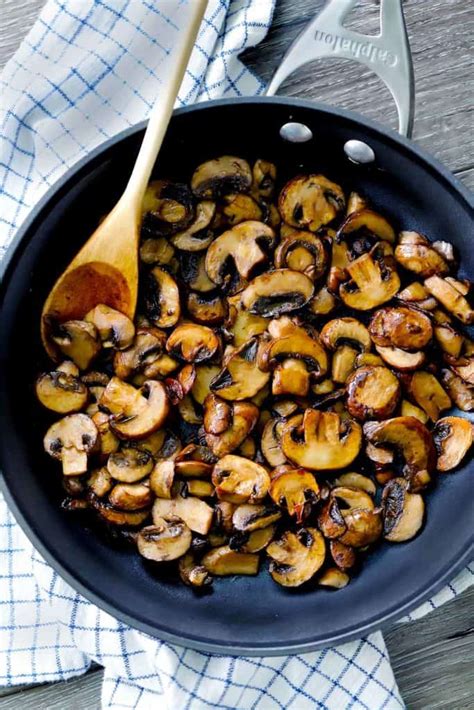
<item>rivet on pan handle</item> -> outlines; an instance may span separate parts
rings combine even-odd
[[[414,117],[414,78],[412,60],[402,7],[402,0],[381,0],[380,15],[380,31],[378,35],[370,36],[353,31],[343,26],[343,21],[358,0],[330,0],[320,13],[314,18],[291,46],[273,77],[266,91],[267,96],[275,94],[281,84],[289,75],[302,66],[316,59],[328,57],[341,57],[356,61],[367,66],[381,78],[392,94],[398,111],[399,133],[411,137]]]

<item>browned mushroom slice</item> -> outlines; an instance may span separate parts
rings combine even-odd
[[[383,523],[380,511],[372,509],[353,508],[341,511],[347,528],[340,538],[340,541],[351,547],[360,548],[374,543],[381,537],[383,529]]]
[[[400,281],[393,258],[389,256],[384,257],[372,249],[372,252],[364,254],[350,263],[347,267],[351,280],[342,284],[338,293],[346,305],[357,310],[368,310],[376,307],[391,299],[398,291],[400,287]]]
[[[426,237],[416,232],[405,231],[400,233],[399,243],[395,250],[395,259],[406,269],[425,278],[435,275],[443,275],[449,273],[449,266],[443,257],[433,246]]]
[[[397,299],[403,302],[425,311],[431,311],[438,306],[436,299],[431,296],[426,288],[420,282],[413,282],[402,290],[397,295]]]
[[[202,415],[196,408],[196,404],[193,398],[189,395],[185,395],[182,399],[179,400],[177,405],[179,413],[183,420],[189,424],[198,424],[202,423],[203,419]]]
[[[237,506],[232,514],[232,525],[235,530],[242,532],[250,532],[266,528],[273,523],[280,519],[282,514],[279,508],[272,504],[262,504],[258,505],[250,504],[242,504]]]
[[[73,377],[80,377],[80,371],[76,364],[70,360],[66,360],[61,363],[57,365],[55,371],[62,372]]]
[[[157,266],[148,273],[144,286],[144,302],[146,313],[152,322],[158,327],[167,328],[174,326],[180,318],[180,300],[178,287],[173,277],[161,267]]]
[[[425,507],[422,495],[409,492],[409,484],[404,478],[395,478],[385,485],[382,496],[382,502],[384,522],[384,538],[392,542],[403,542],[413,538],[422,527]]]
[[[376,346],[376,349],[383,361],[392,367],[403,372],[409,372],[422,366],[426,359],[426,354],[422,351],[412,353],[401,349],[400,348]]]
[[[432,437],[426,426],[414,417],[396,417],[382,422],[369,422],[364,425],[364,433],[369,442],[377,447],[393,447],[399,451],[405,462],[404,473],[408,478],[420,472],[430,473],[433,469],[435,464],[435,452]]]
[[[247,161],[237,157],[228,155],[225,155],[218,158],[210,160],[199,165],[193,174],[191,181],[191,187],[195,195],[200,198],[212,199],[219,198],[228,193],[246,192],[250,189],[252,182],[252,172]]]
[[[441,412],[451,407],[451,400],[450,398],[434,375],[428,372],[422,371],[418,371],[413,374],[410,381],[409,390],[411,396],[415,401],[426,413],[433,422],[436,422],[439,417]]]
[[[356,554],[354,549],[346,545],[339,540],[335,539],[336,540],[331,540],[329,544],[331,555],[337,567],[343,571],[350,569],[356,564]]]
[[[392,227],[386,219],[378,213],[368,208],[365,208],[349,214],[337,233],[337,241],[346,240],[350,237],[350,241],[354,243],[352,249],[353,253],[358,254],[362,253],[372,247],[376,241],[381,240],[391,243],[395,242],[395,233]],[[354,240],[359,243],[357,245]]]
[[[165,332],[154,327],[138,328],[133,344],[125,350],[116,353],[113,360],[115,374],[122,379],[128,379],[140,371],[146,378],[147,374],[165,376],[177,368],[178,363],[170,358],[165,352],[166,336]]]
[[[373,496],[376,492],[376,487],[373,481],[368,477],[356,472],[349,472],[340,475],[334,482],[337,486],[349,487],[359,489]]]
[[[347,201],[346,214],[348,216],[353,213],[363,210],[367,207],[367,200],[359,194],[354,191],[350,193]]]
[[[196,207],[196,212],[194,221],[185,229],[174,234],[170,239],[173,245],[180,250],[191,252],[198,252],[206,249],[212,242],[214,238],[213,232],[208,229],[214,217],[216,209],[215,203],[211,201],[205,200],[198,203]]]
[[[232,193],[223,197],[223,202],[222,213],[225,217],[229,225],[234,226],[248,220],[254,220],[261,221],[264,215],[262,207],[258,203],[252,196],[241,193]]]
[[[210,573],[216,576],[239,575],[255,575],[258,573],[259,561],[260,559],[258,554],[252,554],[235,551],[228,546],[221,546],[213,549],[204,555],[201,562]]]
[[[241,292],[241,305],[251,313],[268,318],[273,318],[303,307],[312,297],[314,289],[314,284],[305,274],[289,269],[278,269],[258,276]]]
[[[205,326],[192,323],[185,323],[175,328],[169,337],[166,344],[167,351],[174,357],[187,362],[199,363],[212,357],[216,352],[220,345],[220,341],[218,337],[211,328]]]
[[[257,159],[253,166],[252,172],[253,178],[252,187],[252,191],[260,197],[266,199],[270,198],[274,191],[277,171],[276,170],[276,166],[271,162],[261,159]]]
[[[145,438],[162,426],[169,412],[169,404],[165,386],[160,382],[152,380],[146,381],[142,388],[137,389],[114,376],[108,384],[101,398],[100,403],[101,408],[111,413],[111,426],[113,430],[120,438],[137,439]]]
[[[268,325],[267,319],[257,315],[252,314],[242,308],[240,301],[240,294],[228,298],[229,311],[226,323],[226,327],[233,335],[234,346],[239,347],[245,343],[252,337],[260,334],[264,332]]]
[[[350,581],[349,575],[345,572],[337,568],[332,567],[326,569],[318,578],[318,584],[321,586],[336,589],[341,589],[345,587]]]
[[[325,350],[316,334],[311,334],[301,327],[292,326],[288,333],[275,338],[266,345],[262,350],[259,358],[262,369],[273,369],[277,363],[290,359],[302,360],[309,372],[313,372],[319,377],[324,376],[328,368],[328,357]]]
[[[438,344],[444,353],[454,358],[459,358],[461,354],[464,343],[464,337],[451,326],[447,321],[434,326],[434,335]]]
[[[285,425],[281,439],[282,451],[287,458],[303,468],[311,470],[335,470],[346,467],[352,463],[360,451],[362,439],[362,431],[360,425],[350,419],[342,420],[338,414],[330,412],[322,412],[312,409],[306,409],[304,415],[297,415],[289,420]]]
[[[420,408],[407,400],[402,400],[400,412],[402,416],[411,416],[416,418],[420,420],[423,424],[427,423],[429,418],[425,412]]]
[[[355,363],[356,368],[360,367],[369,366],[381,366],[384,364],[381,357],[372,353],[362,353],[357,356]]]
[[[109,457],[107,463],[107,469],[112,477],[118,481],[126,483],[134,483],[149,475],[153,468],[153,457],[147,452],[132,448],[125,448],[120,451],[112,453]]]
[[[187,308],[192,318],[199,324],[216,325],[221,324],[225,319],[227,315],[227,303],[219,294],[207,295],[192,292],[188,295],[187,302]]]
[[[257,338],[253,338],[233,352],[223,369],[210,381],[210,389],[226,400],[242,400],[252,397],[263,388],[270,378],[270,374],[259,369],[257,362],[258,342]]]
[[[441,375],[443,384],[446,388],[457,407],[463,411],[469,412],[474,410],[474,387],[466,383],[451,370],[449,369],[443,369]]]
[[[87,479],[87,485],[94,495],[101,498],[108,494],[114,485],[114,481],[106,467],[101,467],[101,468],[94,470]]]
[[[204,425],[206,442],[214,455],[220,457],[229,454],[241,445],[253,429],[258,420],[259,410],[255,405],[249,402],[236,402],[231,406],[211,393],[206,399],[204,405]]]
[[[131,511],[138,510],[150,507],[153,501],[153,495],[150,489],[147,485],[140,483],[133,484],[121,483],[114,486],[109,495],[109,500],[112,505],[119,510]]]
[[[104,348],[114,348],[118,350],[122,350],[128,347],[132,344],[135,333],[135,327],[132,321],[127,316],[112,308],[104,304],[99,304],[85,315],[85,321],[93,324],[97,330]]]
[[[243,457],[230,454],[223,457],[216,463],[212,476],[212,481],[216,489],[218,499],[236,503],[259,502],[265,497],[270,488],[270,476],[264,467]]]
[[[207,273],[211,280],[219,285],[227,285],[233,277],[232,270],[235,269],[240,277],[244,279],[249,278],[253,269],[260,264],[268,259],[266,251],[272,246],[275,240],[273,229],[263,223],[255,220],[250,220],[241,223],[220,235],[208,248],[205,265]]]
[[[310,383],[310,374],[305,363],[303,361],[293,358],[284,360],[273,372],[272,385],[272,394],[276,396],[283,395],[292,395],[304,397],[308,394]]]
[[[194,198],[188,186],[181,183],[173,183],[166,180],[157,180],[151,182],[148,186],[143,200],[142,207],[143,220],[142,225],[142,234],[150,237],[166,236],[186,227],[194,219]]]
[[[163,460],[156,463],[151,472],[149,483],[152,491],[158,498],[171,499],[172,495],[172,489],[175,473],[175,469],[174,462],[169,460]]]
[[[287,460],[281,449],[281,433],[285,423],[283,419],[271,418],[265,424],[261,437],[261,444],[262,454],[270,465],[274,467],[284,464]]]
[[[277,525],[270,525],[264,528],[256,530],[250,533],[236,533],[230,538],[229,545],[231,548],[245,553],[256,553],[262,551],[268,546],[275,536],[277,528]]]
[[[162,518],[154,517],[154,524],[146,527],[139,531],[137,542],[137,547],[140,554],[147,559],[158,562],[170,561],[181,557],[188,551],[191,545],[192,539],[191,531],[184,521],[176,516],[167,516]]]
[[[311,505],[319,500],[320,492],[319,486],[313,474],[303,469],[294,469],[292,470],[280,473],[272,477],[270,492],[270,496],[275,503],[280,506],[285,508],[290,516],[295,516],[298,524],[311,512]]]
[[[458,285],[458,282],[454,281],[455,285],[453,284],[453,280],[444,279],[436,275],[425,280],[424,284],[426,288],[448,311],[462,322],[467,325],[474,323],[474,312],[465,296],[462,292],[462,287]]]
[[[214,511],[206,502],[194,497],[183,498],[179,495],[170,500],[158,498],[154,501],[152,514],[154,523],[162,517],[177,516],[182,519],[191,530],[202,535],[207,535],[211,527],[213,518]]]
[[[204,565],[196,563],[193,553],[189,552],[182,557],[181,557],[178,563],[178,568],[181,580],[188,586],[199,588],[212,584],[212,577]]]
[[[94,325],[85,321],[77,320],[71,320],[53,327],[50,335],[51,339],[63,354],[69,358],[82,370],[88,369],[101,350],[101,344],[98,332]]]
[[[279,196],[278,207],[284,222],[296,228],[305,229],[315,232],[322,226],[332,221],[345,206],[344,194],[340,186],[321,175],[310,174],[312,175],[297,176],[286,183]]]
[[[181,269],[180,274],[182,279],[190,289],[203,293],[208,293],[216,288],[216,284],[209,279],[205,267],[205,253],[193,254],[194,253],[180,254]]]
[[[349,344],[355,348],[360,352],[368,352],[371,348],[371,339],[368,330],[361,322],[354,318],[350,317],[345,317],[332,320],[326,323],[321,331],[321,339],[324,344],[329,350],[334,351],[340,346]]]
[[[277,248],[274,255],[274,263],[277,268],[282,268],[286,267],[295,271],[302,272],[314,281],[320,278],[325,272],[327,265],[327,254],[321,238],[311,232],[295,231],[293,233],[284,238]]]
[[[80,381],[77,377],[72,376],[60,371],[54,371],[52,372],[43,374],[37,379],[35,387],[36,395],[41,404],[48,409],[57,413],[64,414],[68,414],[79,411],[86,405],[88,398],[88,390],[85,384]]]
[[[319,513],[318,518],[318,527],[326,538],[331,539],[338,538],[347,530],[346,525],[341,513],[338,502],[334,497],[330,497]]]
[[[311,299],[308,304],[307,308],[311,314],[318,315],[326,315],[335,309],[337,303],[334,295],[329,290],[327,286],[323,286]]]
[[[376,469],[378,470],[388,465],[393,463],[394,459],[394,452],[390,449],[385,448],[381,446],[375,446],[371,443],[367,442],[365,451],[368,458],[376,464]]]
[[[438,420],[433,431],[433,436],[438,455],[437,467],[441,472],[449,471],[458,466],[472,445],[473,439],[473,431],[471,422],[460,417],[452,416],[448,416]]]
[[[369,325],[369,331],[373,341],[378,346],[399,348],[410,351],[418,351],[426,347],[431,340],[433,334],[433,330],[430,319],[420,311],[405,307],[386,307],[378,310],[373,316]]]
[[[64,476],[75,476],[85,473],[87,469],[88,455],[93,452],[98,440],[98,433],[97,428],[91,419],[86,414],[71,414],[52,424],[44,437],[44,447],[46,452],[54,458],[61,461]]]
[[[87,498],[94,509],[106,522],[116,526],[135,527],[142,525],[149,516],[150,512],[148,509],[133,511],[127,511],[119,510],[112,505],[109,501],[98,498],[91,492]]]
[[[175,461],[175,473],[185,478],[211,477],[213,465],[200,460],[188,459],[180,460]]]
[[[400,384],[396,376],[387,368],[379,366],[367,366],[358,369],[350,375],[347,384],[347,409],[352,416],[359,420],[374,419],[385,419],[393,413],[398,404],[400,397]]]
[[[214,486],[208,481],[200,480],[193,477],[184,483],[183,491],[183,495],[189,495],[194,496],[198,498],[208,498],[214,496]]]
[[[140,246],[140,258],[143,263],[152,265],[156,264],[165,265],[169,264],[172,260],[175,254],[175,250],[164,236],[158,238],[153,238],[145,239]]]
[[[271,558],[270,573],[275,582],[288,587],[297,587],[310,580],[323,565],[326,553],[324,538],[318,530],[309,527],[300,529],[295,533],[287,531],[277,540],[272,542],[267,548],[267,554]]]
[[[99,435],[100,454],[103,459],[107,458],[110,454],[116,452],[120,446],[120,442],[111,429],[110,426],[109,416],[104,412],[98,411],[90,417],[98,429]]]
[[[194,383],[191,390],[191,394],[198,404],[203,405],[204,401],[210,390],[210,383],[220,372],[219,366],[215,365],[200,364],[196,366],[196,375]]]

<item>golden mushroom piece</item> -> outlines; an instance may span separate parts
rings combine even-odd
[[[447,416],[437,421],[433,433],[434,442],[438,454],[437,469],[443,472],[449,471],[457,467],[461,462],[467,453],[471,446],[473,441],[473,427],[470,421],[457,416]]]
[[[216,494],[219,499],[233,503],[256,503],[262,500],[270,490],[270,476],[264,467],[241,456],[229,454],[219,459],[214,468],[212,476],[212,481],[216,489]]]
[[[256,425],[259,414],[258,408],[250,402],[236,402],[231,404],[224,401],[213,394],[209,394],[204,403],[204,426],[206,443],[216,457],[221,457],[231,453],[243,443]]]
[[[362,233],[364,236],[368,235],[374,239],[379,240],[383,240],[391,243],[395,242],[395,233],[392,227],[386,219],[378,213],[368,208],[351,211],[337,233],[337,240],[346,240],[349,236],[352,238]]]
[[[290,516],[295,516],[298,523],[301,523],[310,511],[311,505],[315,503],[319,500],[320,492],[320,488],[313,474],[303,469],[291,469],[272,476],[270,491],[270,496],[276,504],[285,508]]]
[[[266,550],[268,555],[271,559],[270,568],[270,573],[275,582],[287,587],[297,587],[310,580],[323,565],[326,554],[324,538],[318,530],[310,527],[301,528],[295,533],[287,531],[277,540],[271,543]]]
[[[139,439],[145,438],[161,427],[167,417],[169,410],[168,396],[164,385],[160,382],[152,380],[146,381],[139,390],[114,376],[108,384],[100,400],[100,406],[112,415],[110,420],[112,429],[120,438]]]
[[[232,353],[224,367],[210,382],[210,390],[225,400],[241,400],[253,397],[266,385],[270,378],[270,374],[261,370],[258,365],[257,358],[259,343],[257,338],[253,338]]]
[[[285,184],[279,196],[278,207],[283,220],[289,225],[301,229],[308,229],[313,232],[317,231],[320,227],[332,221],[345,206],[344,194],[340,186],[321,175],[312,175],[295,177]]]
[[[146,313],[153,323],[155,325],[162,328],[167,328],[176,324],[180,316],[180,300],[178,287],[173,277],[162,267],[156,266],[149,273],[144,286],[144,298]]]
[[[474,323],[474,311],[466,298],[467,293],[462,284],[454,279],[449,280],[449,277],[444,279],[436,275],[426,279],[424,284],[429,293],[433,296],[453,315],[464,324],[469,325]]]
[[[176,327],[168,339],[166,345],[167,350],[171,356],[183,361],[193,363],[199,363],[212,357],[216,352],[220,345],[220,341],[217,335],[209,327],[192,323],[185,323]]]
[[[61,371],[53,371],[53,372],[42,374],[37,380],[35,385],[36,395],[43,406],[50,410],[60,414],[68,414],[79,411],[86,405],[88,398],[88,390],[85,384],[76,377]]]
[[[288,459],[303,468],[311,470],[336,470],[344,468],[352,463],[360,451],[362,440],[362,431],[359,424],[349,419],[344,420],[336,413],[307,409],[303,415],[297,415],[289,420],[283,430],[281,441],[282,451]]]
[[[187,525],[179,517],[173,516],[160,518],[156,517],[154,520],[154,524],[141,529],[138,534],[137,541],[137,547],[140,554],[147,559],[158,562],[163,562],[173,560],[183,556],[189,550],[192,540],[191,532]]]
[[[431,322],[427,315],[418,310],[406,307],[386,307],[376,311],[371,320],[369,326],[370,337],[377,346],[398,348],[410,351],[417,351],[426,347],[431,341],[433,334],[433,330]]]
[[[87,370],[98,355],[101,348],[101,344],[98,332],[95,326],[91,323],[79,320],[71,320],[59,325],[51,326],[50,339],[66,357],[70,358],[81,370]]]
[[[252,172],[248,162],[240,158],[233,156],[226,155],[205,162],[198,166],[192,176],[191,181],[191,188],[195,195],[200,198],[211,199],[217,198],[229,193],[246,192],[250,189],[252,182]]]
[[[400,281],[393,258],[385,255],[376,247],[369,253],[365,253],[347,266],[347,270],[350,276],[350,281],[343,283],[339,290],[339,295],[346,305],[357,310],[370,310],[388,301],[395,296],[400,287]]]
[[[88,455],[92,453],[97,444],[98,436],[97,428],[91,419],[86,414],[70,414],[50,426],[44,438],[44,448],[49,455],[61,461],[64,476],[76,476],[87,472]]]
[[[422,277],[426,278],[435,275],[441,276],[449,273],[449,266],[441,253],[435,249],[426,237],[414,231],[401,231],[399,238],[399,242],[395,250],[395,258],[404,268]]]
[[[423,523],[425,507],[423,497],[419,494],[409,492],[409,484],[405,478],[395,478],[387,483],[383,490],[382,501],[384,524],[384,538],[392,542],[404,542],[414,537],[420,529]]]
[[[398,404],[400,397],[400,384],[396,376],[384,366],[365,366],[357,369],[350,375],[346,385],[347,397],[347,408],[350,414],[358,420],[375,419],[385,419],[391,416]]]
[[[314,285],[311,279],[303,273],[289,269],[277,269],[256,277],[241,293],[241,303],[243,308],[255,315],[260,315],[267,318],[273,318],[300,308],[306,304],[312,296],[314,291]]]
[[[207,229],[211,223],[216,211],[216,205],[214,201],[204,200],[197,204],[196,209],[195,219],[185,230],[177,232],[170,237],[171,243],[178,249],[190,252],[200,252],[206,249],[212,242],[214,238],[213,232]]]
[[[127,316],[112,308],[104,304],[100,304],[86,314],[85,321],[93,324],[96,328],[104,348],[114,348],[118,350],[123,350],[132,344],[135,333],[135,327],[133,323]]]
[[[321,238],[311,232],[295,230],[283,239],[275,251],[274,258],[274,263],[277,268],[282,268],[286,267],[295,271],[303,272],[314,281],[320,278],[324,273],[326,269],[328,259],[325,247]]]

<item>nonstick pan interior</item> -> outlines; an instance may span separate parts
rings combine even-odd
[[[292,591],[277,586],[264,570],[257,578],[240,577],[218,580],[211,594],[197,596],[163,569],[150,567],[133,551],[112,544],[60,509],[61,491],[57,464],[42,452],[42,438],[49,420],[34,399],[32,384],[39,370],[47,366],[39,341],[39,320],[42,303],[52,284],[104,213],[112,206],[125,185],[142,133],[140,126],[112,140],[69,173],[37,208],[21,232],[4,274],[0,348],[1,360],[2,463],[6,496],[31,539],[52,564],[80,592],[116,616],[148,633],[189,646],[228,653],[277,654],[307,650],[364,634],[419,604],[469,560],[472,537],[473,504],[472,487],[473,465],[470,460],[456,473],[442,475],[435,489],[427,494],[427,521],[422,534],[406,545],[383,545],[366,559],[361,571],[346,588],[335,593],[324,589]],[[368,195],[375,208],[384,212],[396,228],[415,229],[434,239],[448,239],[460,249],[464,274],[474,277],[474,250],[471,245],[472,209],[466,193],[443,168],[421,155],[404,140],[348,113],[286,99],[248,99],[202,105],[176,112],[159,159],[159,175],[186,180],[198,162],[227,152],[254,160],[261,156],[277,163],[280,181],[299,172],[321,172],[347,189],[357,189]],[[376,168],[351,164],[343,153],[344,142],[351,138],[367,141],[376,153]],[[302,121],[310,127],[315,138],[306,144],[286,144],[279,136],[280,125],[290,120]]]

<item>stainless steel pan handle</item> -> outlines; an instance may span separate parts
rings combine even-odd
[[[380,31],[378,35],[370,36],[353,31],[343,26],[343,21],[358,0],[330,0],[321,12],[314,18],[291,46],[273,77],[266,91],[267,95],[273,95],[288,76],[302,66],[316,59],[328,57],[341,57],[356,61],[368,67],[380,77],[392,94],[398,111],[399,133],[411,137],[414,117],[414,77],[412,60],[401,0],[381,0],[380,13]]]

